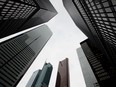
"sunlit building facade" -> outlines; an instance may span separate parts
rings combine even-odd
[[[16,86],[23,76],[32,63],[44,46],[50,38],[52,36],[52,32],[50,30],[46,25],[43,25],[37,28],[27,32],[18,36],[5,41],[1,43],[0,44],[0,87],[16,87]]]

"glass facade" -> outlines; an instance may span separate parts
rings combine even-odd
[[[48,21],[57,14],[57,12],[53,6],[50,2],[51,1],[47,0],[47,3],[46,0],[0,0],[0,26],[1,24],[0,29],[0,38],[2,38],[15,33],[22,31],[27,29],[38,25],[44,23]]]
[[[79,28],[88,38],[88,40],[82,42],[81,45],[84,52],[88,60],[95,75],[100,85],[100,87],[109,87],[115,85],[116,73],[116,1],[114,0],[63,0],[64,7],[65,7],[68,12],[75,23]],[[97,85],[96,83],[95,85]]]
[[[38,70],[34,72],[29,81],[27,85],[25,86],[28,87],[48,87],[51,76],[52,70],[53,68],[51,64],[49,63],[45,63],[45,64],[42,69],[43,70]]]
[[[92,44],[88,39],[86,40],[82,42],[81,41],[81,46],[86,57],[94,73],[94,75],[95,75],[97,80],[100,85],[100,87],[108,87],[116,85],[115,84],[116,75],[114,73],[113,75],[113,71],[115,73],[111,67],[113,66],[111,66],[109,61],[104,58],[106,58],[104,54],[102,53],[100,49],[97,48],[93,45]],[[84,69],[83,71],[85,72]]]
[[[115,33],[116,29],[116,1],[114,0],[100,0],[102,1],[98,0],[74,0],[73,2],[78,9],[79,9],[80,13],[82,16],[84,20],[85,20],[91,31],[93,31],[97,33],[97,35],[102,43],[108,54],[111,58],[109,59],[112,60],[112,65],[113,63],[115,67],[116,65],[116,31]]]
[[[15,87],[16,85],[22,77],[31,64],[34,60],[38,54],[42,49],[51,36],[52,34],[52,33],[46,25],[44,25],[28,32],[13,38],[9,40],[2,43],[0,43],[0,83],[1,87]]]
[[[36,6],[35,2],[32,0],[16,0],[18,1],[10,0],[0,0],[0,26],[1,24],[0,29],[1,33],[0,31],[0,36],[1,36],[5,33],[6,35],[8,31],[9,32],[17,31],[17,29],[23,25],[27,20],[29,20],[33,13],[34,14],[37,10],[41,9],[40,8]]]

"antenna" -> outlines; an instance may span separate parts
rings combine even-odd
[[[44,65],[47,63],[47,57],[46,59]]]

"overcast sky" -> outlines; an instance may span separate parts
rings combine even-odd
[[[86,39],[86,37],[76,26],[65,9],[62,3],[62,0],[50,0],[52,4],[53,4],[56,9],[58,13],[58,15],[57,15],[47,23],[46,23],[53,33],[52,37],[50,39],[38,56],[33,63],[24,76],[20,82],[17,86],[18,87],[25,87],[32,74],[34,71],[42,68],[45,62],[45,61],[50,62],[53,66],[53,70],[49,85],[49,87],[55,87],[57,73],[58,65],[59,61],[60,61],[66,58],[69,58],[69,62],[70,78],[70,87],[86,87],[84,81],[82,73],[79,62],[78,57],[76,51],[76,49],[80,47],[79,43],[85,39]]]

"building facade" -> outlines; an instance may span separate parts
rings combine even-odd
[[[70,83],[69,72],[69,61],[67,57],[65,60],[64,58],[64,60],[59,62],[58,70],[57,74],[56,85],[55,87],[70,87]]]
[[[99,85],[95,76],[88,61],[81,47],[77,49],[77,52],[79,60],[83,74],[86,86],[87,87],[100,87],[97,85]]]
[[[64,5],[69,13],[76,24],[83,32],[84,33],[88,36],[89,40],[91,40],[96,46],[100,48],[103,53],[104,53],[111,63],[113,67],[116,67],[116,47],[115,43],[116,35],[115,31],[116,27],[116,13],[115,9],[116,1],[114,0],[63,0],[64,4]],[[70,10],[68,6],[68,5],[71,3]]]
[[[88,38],[88,40],[83,41],[81,44],[82,50],[83,48],[84,54],[85,54],[92,69],[97,79],[99,84],[100,84],[100,87],[108,87],[113,86],[116,76],[116,42],[116,31],[115,33],[116,27],[116,7],[116,1],[114,0],[63,0],[64,7],[65,7],[68,12],[75,23],[79,28]],[[107,75],[109,75],[103,78],[109,78],[111,79],[106,79],[102,81],[100,80],[102,75],[100,74],[101,75],[96,74],[96,72],[99,73],[92,67],[94,66],[98,67],[97,66],[98,63],[98,66],[101,66],[101,64],[103,68],[101,72],[102,72],[104,76]],[[101,62],[96,62],[97,64],[93,65],[90,62],[90,61],[87,56],[88,56],[88,54],[90,59],[91,58],[93,58],[93,60],[97,60]],[[88,51],[86,50],[91,49]],[[93,55],[91,56],[89,54]],[[105,70],[105,75],[104,73]],[[97,59],[94,59],[95,58]]]
[[[116,75],[116,71],[115,73],[114,69],[111,64],[110,61],[107,60],[105,55],[101,52],[101,50],[95,47],[94,44],[92,44],[88,38],[87,40],[86,40],[82,42],[81,41],[81,46],[83,51],[85,55],[87,60],[88,60],[89,64],[90,65],[93,72],[98,82],[97,86],[98,84],[99,86],[97,87],[101,86],[99,87],[106,87],[115,86],[116,84],[115,85]],[[86,67],[85,63],[82,64],[80,61],[81,64]],[[83,72],[86,72],[84,69]],[[86,75],[90,75],[88,74],[86,73]],[[79,53],[78,54],[79,56]],[[87,61],[86,62],[87,64]]]
[[[0,0],[0,26],[1,24],[0,29],[0,38],[6,37],[6,36],[16,33],[20,31],[22,31],[31,27],[36,26],[42,23],[44,23],[48,21],[57,14],[57,13],[53,6],[50,2],[49,0],[16,0],[18,1],[14,0]]]
[[[52,33],[46,25],[42,25],[44,26],[41,26],[37,28],[25,33],[18,36],[10,39],[1,43],[0,44],[0,87],[16,87],[17,83],[18,83],[25,73],[36,57],[39,53],[50,38],[52,34]]]
[[[48,87],[51,76],[52,70],[53,68],[51,64],[49,63],[45,63],[45,64],[42,69],[43,70],[38,70],[34,72],[29,81],[27,85],[25,86],[28,87]]]

